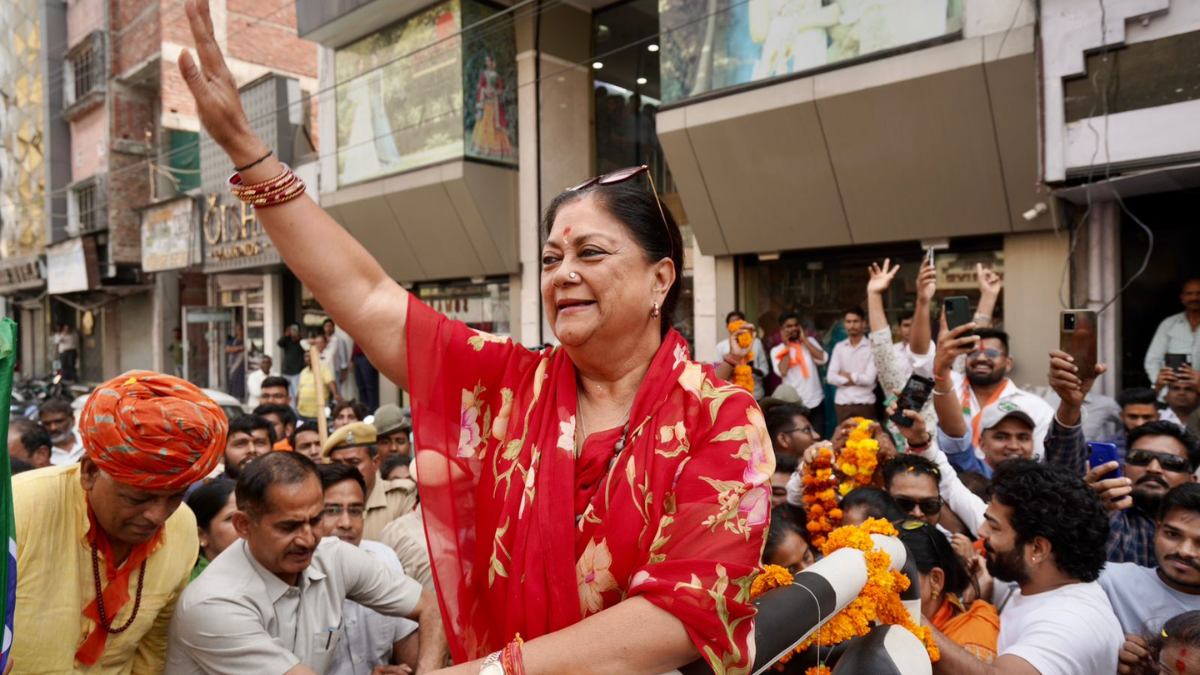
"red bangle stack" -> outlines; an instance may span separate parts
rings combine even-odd
[[[500,662],[505,674],[506,675],[526,675],[522,655],[523,641],[518,633],[513,641],[506,645],[500,656]]]
[[[306,186],[287,165],[283,164],[283,171],[277,176],[271,179],[250,185],[243,185],[240,174],[235,173],[229,178],[228,183],[231,192],[238,200],[259,208],[265,208],[281,204],[299,197],[305,193]]]

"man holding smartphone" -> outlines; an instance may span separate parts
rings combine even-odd
[[[1200,278],[1187,280],[1183,285],[1180,299],[1185,311],[1166,318],[1160,323],[1145,356],[1144,367],[1150,382],[1154,383],[1156,389],[1162,389],[1186,369],[1191,370],[1200,364],[1200,293]],[[1172,356],[1172,363],[1168,364],[1168,355]],[[1179,356],[1186,357],[1181,364]]]

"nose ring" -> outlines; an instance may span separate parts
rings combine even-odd
[[[577,279],[578,277],[577,273],[573,272],[569,273],[569,278],[573,280]]]

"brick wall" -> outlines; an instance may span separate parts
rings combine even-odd
[[[291,73],[295,73],[315,78],[317,74],[317,44],[299,38],[296,34],[296,20],[294,0],[228,0],[228,55],[234,58]]]
[[[142,165],[146,156],[114,151],[111,156],[107,190],[108,194],[109,246],[111,260],[116,263],[141,264],[141,233],[138,215],[134,208],[149,203],[150,197],[148,170]]]
[[[110,0],[110,19],[111,23],[110,36],[112,47],[112,62],[111,73],[117,77],[161,51],[161,18],[158,0]]]

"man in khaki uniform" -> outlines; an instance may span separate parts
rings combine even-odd
[[[423,519],[422,509],[419,504],[415,510],[388,524],[381,534],[379,542],[392,549],[400,560],[407,575],[419,582],[428,592],[436,594]],[[413,481],[417,481],[416,462],[410,468]]]
[[[366,510],[364,514],[363,539],[378,541],[387,525],[394,520],[413,511],[418,501],[416,483],[409,479],[390,481],[382,478],[378,469],[377,436],[375,427],[362,421],[343,426],[330,436],[323,447],[323,457],[330,463],[346,464],[359,470],[367,484]]]

